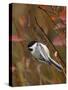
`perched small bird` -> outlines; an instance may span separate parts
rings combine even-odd
[[[39,61],[44,63],[48,63],[49,65],[53,64],[59,71],[61,71],[63,67],[61,66],[63,65],[59,64],[54,60],[50,57],[49,48],[48,50],[47,46],[37,41],[31,41],[28,45],[28,49],[35,58]]]

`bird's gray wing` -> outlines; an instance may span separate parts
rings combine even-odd
[[[44,61],[42,62],[48,62],[50,65],[51,63],[47,54],[43,47],[39,44],[41,43],[38,43],[38,47],[40,54],[40,59]]]
[[[63,69],[62,65],[60,64],[59,64],[49,56],[47,54],[43,47],[39,44],[38,46],[39,48],[40,55],[41,59],[45,61],[46,62],[48,62],[48,64],[52,64],[55,65],[55,66],[59,71]]]

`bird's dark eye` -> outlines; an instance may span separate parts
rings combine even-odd
[[[28,48],[30,52],[31,51],[34,49]]]

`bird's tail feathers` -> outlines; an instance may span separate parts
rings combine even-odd
[[[49,58],[52,64],[55,65],[56,68],[60,71],[62,71],[63,68],[61,64],[58,63],[50,57],[51,58]]]

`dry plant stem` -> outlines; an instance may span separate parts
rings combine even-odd
[[[16,26],[16,20],[14,18],[14,22],[16,30],[18,36],[20,36],[20,30],[19,32],[20,28],[18,28],[17,24]],[[23,46],[22,42],[18,42],[22,45]]]
[[[20,36],[20,32],[19,32],[19,29],[18,26],[16,25],[16,21],[14,20],[14,24],[15,24],[16,30],[17,31],[17,35]],[[19,42],[22,45],[22,50],[25,50],[23,49],[23,43],[22,42]],[[26,63],[23,64],[24,65],[23,68],[25,69],[25,67],[28,67],[26,66]],[[23,84],[26,83],[25,81],[24,82],[22,82]],[[27,72],[26,69],[25,72]],[[24,51],[23,51],[24,52]],[[24,53],[23,53],[24,54]],[[24,70],[23,70],[24,71]],[[21,76],[22,77],[22,76]],[[26,84],[25,85],[26,85]]]
[[[17,66],[18,74],[20,78],[22,85],[27,85],[28,84],[26,79],[24,77],[22,73],[23,70],[24,72],[24,66],[22,69],[22,65],[21,67],[20,62],[19,62],[15,65]]]
[[[51,84],[55,82],[50,80],[41,73],[41,64],[38,64],[37,69],[39,75],[40,81],[40,86],[42,83],[42,81],[47,82]]]
[[[17,34],[19,37],[20,35],[20,33],[17,27],[16,23],[14,23],[16,28]],[[18,42],[22,45],[22,50],[24,50],[23,47],[23,43],[22,42]]]
[[[55,82],[50,80],[42,74],[41,75],[42,81],[47,82],[51,84],[55,84],[53,83]]]
[[[41,66],[41,64],[38,64],[37,66],[37,70],[39,75],[40,81],[40,86],[42,83],[41,72],[41,68],[40,70]]]
[[[58,51],[52,43],[48,38],[41,26],[38,24],[36,17],[35,16],[35,20],[37,25],[40,29],[43,34],[44,34],[45,38],[49,43],[52,48],[52,49],[55,53],[56,50],[58,53],[58,57],[60,61],[61,61],[64,66],[66,65],[64,63],[60,56]],[[65,74],[64,73],[64,75],[65,75]]]

